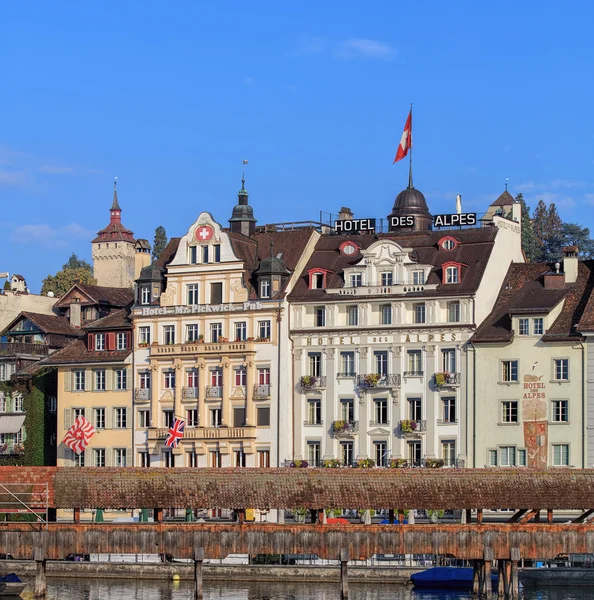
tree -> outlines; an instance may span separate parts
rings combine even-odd
[[[153,246],[152,254],[153,260],[158,260],[167,245],[168,241],[165,228],[162,226],[158,226],[155,231],[154,241]]]
[[[3,291],[11,290],[11,284],[9,280],[7,279],[4,283],[3,289],[5,290]]]
[[[585,259],[590,258],[594,258],[594,241],[590,236],[590,232],[588,228],[574,223],[563,223],[559,234],[550,240],[550,249],[556,260],[562,259],[562,248],[566,246],[577,246],[579,249],[580,258]]]
[[[89,270],[83,267],[73,269],[63,269],[54,275],[48,275],[43,281],[41,293],[46,294],[52,291],[56,297],[61,297],[76,283],[96,285],[96,281]]]
[[[93,270],[92,266],[86,261],[78,258],[78,256],[73,252],[68,261],[68,262],[63,265],[62,270],[73,269],[77,269],[82,268],[87,270],[92,274]]]
[[[532,224],[534,236],[534,260],[548,262],[555,261],[559,258],[557,250],[558,239],[561,234],[563,224],[554,203],[551,203],[548,208],[541,199],[538,203],[533,215]]]
[[[533,261],[535,257],[535,239],[530,211],[530,207],[526,203],[521,192],[516,196],[516,201],[521,204],[521,221],[522,249],[527,260],[529,261]]]

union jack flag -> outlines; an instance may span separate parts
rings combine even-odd
[[[76,419],[74,423],[67,432],[62,442],[67,445],[72,451],[78,454],[82,453],[88,445],[90,439],[96,432],[95,428],[92,425],[84,416],[80,415]]]
[[[179,442],[183,437],[184,430],[185,426],[185,420],[178,418],[176,418],[173,424],[173,426],[169,428],[169,432],[165,442],[167,446],[172,448],[176,448]]]

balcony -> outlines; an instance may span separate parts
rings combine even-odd
[[[320,376],[306,375],[301,377],[300,381],[302,390],[320,390],[326,388],[326,376]]]
[[[409,419],[407,420],[400,420],[399,425],[400,433],[405,437],[418,437],[426,432],[426,420],[415,420]]]
[[[24,452],[24,448],[23,444],[17,443],[8,443],[4,444],[0,444],[0,455],[22,455]]]
[[[461,375],[460,373],[448,372],[438,372],[434,374],[434,383],[437,389],[452,387],[457,387],[460,385]]]
[[[415,377],[422,378],[424,375],[424,371],[420,370],[413,370],[411,371],[405,371],[403,375],[405,377]]]
[[[267,399],[271,397],[271,384],[255,384],[253,391],[253,398],[257,400],[262,399]]]
[[[359,422],[352,420],[337,420],[332,422],[332,432],[335,437],[349,437],[359,433]]]
[[[363,388],[395,388],[401,386],[401,378],[400,374],[386,374],[370,373],[370,374],[357,375],[357,386]]]
[[[206,399],[221,399],[223,396],[223,386],[207,386],[206,388],[205,395]]]
[[[150,347],[150,356],[160,356],[164,355],[171,356],[196,355],[213,355],[255,352],[254,341],[223,342],[211,343],[205,343],[202,341],[192,341],[180,344],[152,344]]]
[[[138,401],[150,401],[152,396],[151,392],[151,388],[144,388],[142,389],[136,389],[135,392],[135,400]]]
[[[48,356],[48,344],[43,344],[20,342],[0,342],[0,354],[5,355],[24,354],[38,356]]]
[[[256,439],[256,427],[251,426],[237,427],[230,427],[222,425],[218,427],[205,427],[185,428],[182,444],[185,440],[208,439]],[[168,428],[148,428],[148,442],[154,441],[165,440],[168,434]]]
[[[198,399],[199,397],[199,388],[197,387],[183,387],[182,390],[182,399],[187,400],[194,399]]]

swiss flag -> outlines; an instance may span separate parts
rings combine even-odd
[[[394,164],[407,156],[409,150],[412,146],[412,108],[405,123],[405,124],[403,133],[397,151],[394,161]]]

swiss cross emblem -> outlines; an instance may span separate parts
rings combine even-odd
[[[198,227],[195,231],[195,237],[197,241],[202,242],[207,241],[213,238],[214,234],[213,228],[207,225]]]

